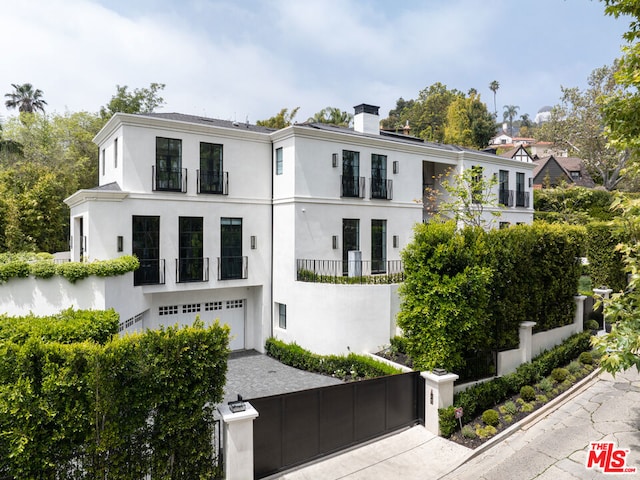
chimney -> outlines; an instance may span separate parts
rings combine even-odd
[[[361,104],[354,107],[355,111],[354,120],[354,131],[361,133],[367,134],[380,135],[379,116],[379,107],[366,104]]]
[[[409,135],[411,130],[411,128],[409,124],[409,119],[408,121],[407,119],[406,124],[403,128],[403,131],[404,135]]]

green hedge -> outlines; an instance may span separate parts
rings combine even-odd
[[[67,312],[70,325],[47,328],[42,320],[26,335],[27,328],[18,322],[4,332],[0,347],[0,479],[87,479],[106,478],[117,480],[151,477],[155,479],[198,478],[213,478],[217,472],[211,442],[213,431],[213,407],[222,399],[228,356],[228,328],[215,325],[205,329],[200,321],[187,328],[170,328],[122,337],[115,336],[103,343],[90,340],[62,343],[41,337],[39,332],[58,329],[58,334],[50,336],[66,341],[82,338],[88,312]],[[84,336],[90,339],[95,334],[89,331]],[[65,323],[60,319],[53,319],[52,323]]]
[[[289,344],[272,337],[266,340],[265,349],[267,354],[284,364],[303,370],[331,375],[341,378],[351,377],[356,378],[372,378],[387,375],[402,373],[399,369],[385,363],[377,361],[369,357],[352,353],[346,356],[332,355],[318,355],[307,350],[294,343]]]
[[[13,278],[27,277],[32,275],[38,278],[49,278],[56,274],[62,276],[72,283],[92,275],[104,277],[120,275],[136,270],[139,266],[139,260],[134,256],[122,256],[112,260],[96,261],[88,263],[84,262],[68,262],[56,264],[51,256],[45,256],[38,254],[30,254],[14,255],[5,254],[0,257],[0,283],[5,282]]]
[[[614,193],[604,190],[573,186],[568,188],[558,188],[534,190],[534,206],[536,218],[540,218],[546,221],[579,224],[586,224],[592,221],[609,221],[619,214],[610,209],[614,197]]]
[[[626,242],[629,240],[621,233],[622,229],[613,228],[612,223],[598,222],[592,222],[586,226],[587,232],[587,256],[589,260],[589,266],[588,271],[591,278],[591,283],[594,288],[598,288],[602,286],[606,286],[616,291],[623,291],[627,285],[625,267],[622,260],[622,255],[614,249],[620,243]]]
[[[548,375],[556,368],[565,366],[579,357],[582,352],[590,350],[590,332],[584,332],[572,336],[560,345],[539,355],[530,362],[520,365],[515,372],[499,377],[487,382],[477,384],[459,393],[454,396],[454,406],[463,408],[463,423],[468,423],[484,411],[491,408],[520,391],[523,386],[532,385]],[[439,409],[440,417],[445,419],[445,426],[450,424],[450,417],[453,413],[453,409]],[[452,430],[448,436],[454,432]]]

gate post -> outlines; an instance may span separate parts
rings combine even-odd
[[[254,478],[253,426],[253,421],[259,414],[248,402],[244,402],[245,407],[244,411],[232,412],[228,405],[222,405],[217,408],[222,417],[224,427],[223,432],[224,445],[223,450],[224,480],[244,480]]]
[[[583,295],[575,295],[574,298],[576,305],[576,307],[574,319],[574,323],[575,333],[580,333],[583,331],[584,319],[584,302],[587,297]]]
[[[460,377],[456,374],[451,373],[437,374],[430,372],[421,372],[421,376],[425,379],[425,428],[432,433],[436,435],[440,435],[438,409],[448,407],[453,405],[454,388],[454,382]]]

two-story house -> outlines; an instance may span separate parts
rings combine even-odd
[[[178,114],[114,115],[95,138],[100,154],[100,186],[77,192],[66,200],[71,209],[71,259],[88,261],[133,254],[140,258],[141,268],[134,273],[132,284],[106,294],[105,306],[115,308],[121,315],[123,331],[192,322],[197,314],[207,323],[217,318],[231,326],[231,349],[254,348],[262,351],[265,339],[273,335],[323,354],[377,349],[396,333],[395,316],[399,310],[398,281],[402,274],[400,251],[411,240],[413,224],[429,219],[423,200],[425,188],[438,189],[438,178],[451,172],[479,166],[484,174],[499,177],[496,193],[502,205],[502,224],[532,222],[531,179],[533,164],[448,145],[432,144],[407,135],[379,131],[378,107],[364,104],[356,106],[353,129],[305,122],[277,130],[252,125]]]

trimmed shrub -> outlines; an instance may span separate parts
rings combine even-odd
[[[585,322],[583,327],[585,330],[596,331],[599,329],[599,324],[596,320],[592,319],[590,319]]]
[[[477,435],[475,431],[471,426],[467,425],[464,425],[462,429],[461,433],[463,437],[469,439],[473,439],[477,438]]]
[[[622,254],[616,250],[616,246],[621,243],[629,240],[621,234],[622,229],[614,229],[609,222],[592,222],[587,225],[587,255],[589,259],[589,269],[592,285],[595,289],[602,286],[607,286],[615,291],[621,291],[625,289],[627,284],[625,268],[622,259]]]
[[[486,425],[497,426],[499,423],[499,416],[498,412],[492,409],[491,409],[484,411],[482,415],[482,420]]]
[[[538,384],[538,388],[543,392],[548,392],[552,390],[554,385],[553,381],[552,381],[547,377],[543,378]]]
[[[534,388],[528,385],[524,386],[520,389],[520,395],[522,399],[526,402],[529,402],[535,400],[535,392]]]
[[[593,363],[593,357],[591,352],[585,351],[580,354],[578,360],[581,363],[585,365],[592,365]]]
[[[551,377],[552,377],[554,381],[560,383],[567,379],[569,372],[566,368],[555,368],[551,373]]]
[[[458,425],[458,421],[455,417],[455,407],[450,406],[445,408],[441,408],[438,410],[439,422],[439,427],[441,436],[448,438],[452,436],[455,431]]]
[[[581,371],[582,369],[582,364],[577,360],[573,360],[567,367],[568,372],[571,374],[575,374]]]

